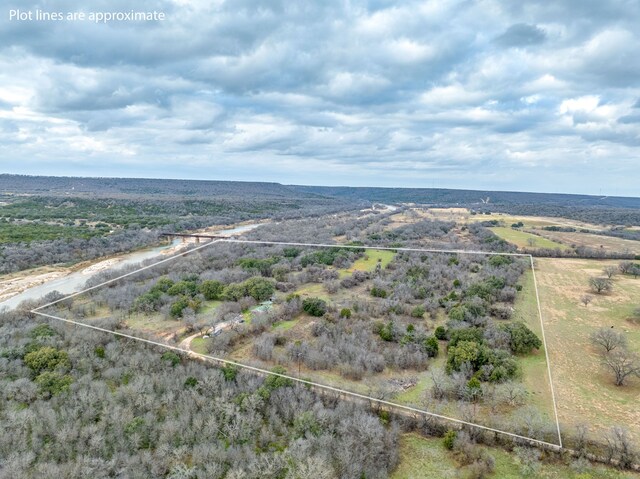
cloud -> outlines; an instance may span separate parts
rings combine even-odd
[[[521,47],[540,44],[544,42],[546,38],[544,30],[534,25],[530,25],[523,23],[519,23],[511,26],[502,34],[496,38],[496,43],[505,47]]]
[[[93,25],[89,23],[0,22],[0,159],[3,171],[40,173],[135,174],[201,178],[260,179],[290,183],[362,184],[551,190],[592,191],[607,180],[612,193],[639,194],[636,178],[640,72],[635,53],[640,49],[639,14],[622,1],[598,2],[576,0],[470,3],[463,0],[314,2],[231,0],[144,0],[136,3],[135,10],[163,10],[168,18],[162,23]],[[74,0],[58,0],[57,10],[131,10],[131,2],[100,0],[88,4]],[[43,2],[24,0],[21,9],[36,8]],[[579,162],[581,169],[567,167],[570,162]]]

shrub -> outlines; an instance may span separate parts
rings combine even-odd
[[[47,324],[39,324],[34,328],[30,331],[29,336],[34,339],[38,339],[44,337],[51,337],[57,334],[56,331]]]
[[[436,327],[434,334],[435,336],[438,340],[446,340],[447,338],[447,333],[445,327],[441,326]]]
[[[351,318],[352,314],[351,310],[348,308],[342,308],[340,312],[340,317],[348,319]]]
[[[238,368],[231,364],[230,365],[226,365],[220,368],[226,381],[234,381],[238,373]]]
[[[448,430],[444,436],[443,439],[443,443],[444,447],[448,450],[453,450],[454,445],[457,437],[457,431],[453,430]]]
[[[424,307],[425,306],[419,305],[412,310],[411,315],[412,317],[417,318],[422,318],[424,315],[426,311]]]
[[[423,348],[429,357],[437,357],[439,349],[438,339],[434,336],[430,336],[424,340],[423,344]]]
[[[180,356],[174,352],[172,351],[166,351],[166,352],[162,354],[161,359],[168,362],[173,366],[175,366],[180,363]]]
[[[323,316],[327,310],[327,306],[325,301],[319,298],[308,298],[303,300],[302,306],[304,311],[312,316],[319,317]]]
[[[391,320],[387,324],[383,324],[377,331],[381,338],[385,341],[391,342],[397,340],[397,332],[395,326]]]
[[[370,292],[371,296],[376,297],[382,298],[386,298],[388,294],[386,290],[380,287],[373,286],[375,287],[372,287]]]
[[[195,387],[198,383],[198,381],[195,377],[191,376],[190,376],[185,380],[184,387],[187,388],[191,388]]]

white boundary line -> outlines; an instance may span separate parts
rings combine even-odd
[[[230,239],[216,239],[197,247],[176,254],[170,257],[69,295],[31,310],[33,314],[100,331],[173,350],[204,359],[235,366],[263,374],[285,378],[303,384],[378,403],[409,412],[422,414],[459,424],[465,425],[527,441],[559,450],[563,447],[558,418],[556,402],[551,376],[551,372],[539,298],[533,258],[531,254],[460,250],[442,250],[434,249],[381,247],[362,245],[345,245],[304,243]],[[545,352],[559,443],[555,444],[540,440],[442,415],[365,395],[288,375],[277,373],[260,368],[208,355],[198,353],[174,346],[87,324],[41,312],[40,310],[56,304],[67,299],[83,294],[153,267],[173,260],[219,242],[314,247],[330,247],[360,249],[374,249],[383,250],[453,254],[473,254],[496,255],[526,257],[530,258]]]
[[[556,399],[552,380],[549,356],[545,335],[541,305],[539,297],[539,293],[535,271],[534,263],[534,259],[532,255],[529,255],[530,257],[535,292],[537,305],[541,327],[543,343],[545,350],[545,354],[547,365],[548,375],[552,398],[559,442],[559,445],[562,449],[562,439],[560,429]]]

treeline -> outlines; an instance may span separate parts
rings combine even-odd
[[[0,478],[73,477],[134,477],[260,479],[387,477],[398,462],[398,427],[347,401],[339,401],[333,396],[321,396],[306,388],[277,377],[262,378],[230,367],[218,369],[197,361],[185,359],[172,352],[129,341],[120,341],[109,335],[78,328],[72,329],[37,323],[17,313],[4,313],[0,319],[0,422],[3,432],[0,436]]]
[[[517,215],[554,217],[572,219],[594,224],[613,225],[636,226],[640,224],[640,207],[634,204],[634,207],[616,207],[600,206],[594,205],[589,207],[577,206],[567,206],[560,204],[553,204],[549,205],[539,204],[513,204],[509,205],[492,205],[487,207],[479,208],[478,211],[495,211]]]
[[[133,250],[159,242],[159,236],[157,232],[145,230],[125,230],[106,237],[92,237],[88,239],[63,239],[48,241],[34,241],[28,244],[6,244],[0,246],[0,274],[9,273],[38,266],[65,263],[75,263],[104,256]]]

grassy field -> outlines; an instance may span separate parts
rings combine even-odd
[[[564,432],[570,432],[575,424],[582,422],[589,425],[591,431],[601,433],[612,425],[625,425],[636,438],[640,438],[640,410],[637,406],[640,395],[640,379],[632,378],[626,386],[618,387],[614,385],[611,374],[601,364],[598,352],[590,343],[589,335],[600,327],[613,328],[624,333],[631,348],[640,352],[640,325],[628,321],[633,307],[640,303],[640,280],[627,276],[614,276],[613,291],[606,295],[593,295],[593,302],[586,308],[579,300],[585,294],[590,293],[587,286],[589,277],[601,275],[602,269],[608,265],[616,265],[617,261],[607,261],[572,259],[536,259],[536,268],[553,377],[557,397],[560,420]]]
[[[414,433],[402,435],[400,442],[400,463],[398,467],[390,477],[394,479],[455,478],[465,477],[468,467],[462,467],[457,461],[453,453],[445,449],[440,438],[426,438]],[[639,474],[628,472],[622,472],[615,469],[602,466],[590,465],[585,471],[577,471],[569,465],[560,462],[548,463],[542,463],[537,471],[526,476],[519,458],[514,454],[501,449],[479,446],[495,459],[495,471],[490,477],[505,479],[518,479],[522,477],[533,477],[547,479],[610,479],[639,478]]]
[[[201,337],[196,337],[198,338],[194,338],[191,342],[190,348],[195,352],[201,354],[208,354],[208,352],[206,348],[207,341],[208,340]]]
[[[522,381],[529,394],[528,402],[536,407],[551,421],[555,423],[553,408],[553,399],[549,377],[544,346],[533,354],[517,358],[522,370]],[[542,327],[540,321],[538,305],[536,299],[532,271],[528,270],[523,276],[520,283],[523,287],[522,291],[518,293],[514,307],[515,309],[513,319],[523,321],[542,340]]]
[[[370,272],[375,270],[377,263],[380,262],[383,269],[392,261],[396,254],[395,252],[387,250],[381,250],[367,249],[364,257],[355,261],[351,267],[339,270],[340,276],[341,278],[349,275],[356,271]]]
[[[492,227],[491,231],[501,238],[515,245],[519,248],[540,248],[563,249],[569,248],[564,245],[539,236],[509,227]],[[534,242],[533,246],[528,244],[530,240]]]
[[[630,252],[636,254],[640,254],[640,241],[629,240],[621,238],[586,233],[572,232],[540,231],[540,234],[551,240],[559,241],[567,245],[583,246],[596,249],[600,249],[609,252]]]

